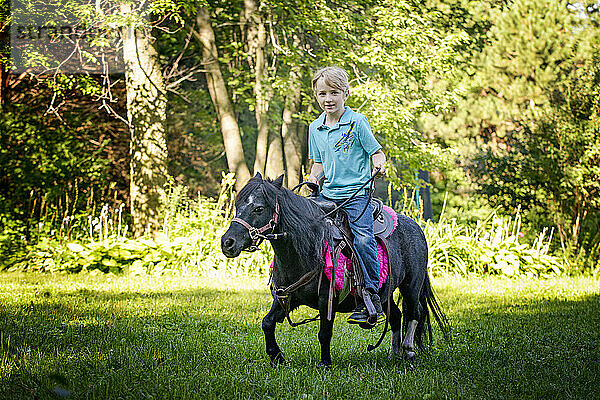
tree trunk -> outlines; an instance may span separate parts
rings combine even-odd
[[[285,172],[283,151],[282,144],[282,136],[280,132],[276,132],[269,135],[268,155],[265,170],[265,176],[274,179]]]
[[[0,108],[7,103],[8,95],[8,75],[9,73],[2,58],[0,60]],[[4,46],[9,39],[8,35],[6,32],[7,27],[3,27],[2,31],[0,31],[0,45]]]
[[[298,113],[301,100],[301,71],[300,66],[293,66],[290,75],[290,91],[286,98],[283,113],[283,120],[281,128],[281,134],[283,141],[286,175],[286,182],[288,187],[291,188],[298,184],[301,180],[302,158],[302,147],[303,143],[302,136],[298,122],[293,119],[293,115]]]
[[[265,84],[266,71],[265,50],[267,39],[264,15],[259,11],[257,1],[255,0],[244,0],[244,17],[247,27],[247,35],[246,33],[249,64],[252,71],[255,77],[255,82],[253,90],[256,102],[255,107],[255,113],[257,124],[257,131],[256,154],[254,165],[254,173],[264,173],[267,160],[267,152],[269,140],[269,123],[268,116],[269,102],[271,96],[268,89]]]
[[[127,113],[130,126],[130,190],[131,212],[133,219],[133,231],[135,236],[154,234],[160,226],[159,216],[161,202],[165,197],[165,186],[167,179],[167,150],[165,126],[166,116],[166,100],[165,85],[158,61],[156,52],[151,42],[151,37],[142,30],[131,26],[123,27],[123,45],[127,94]],[[130,5],[122,4],[121,10],[125,15],[132,12]]]
[[[206,72],[206,78],[210,95],[219,118],[225,149],[229,171],[234,172],[236,180],[235,188],[239,191],[250,178],[250,173],[246,164],[239,127],[234,112],[219,65],[217,48],[215,38],[208,11],[205,7],[199,7],[196,19],[198,27],[198,32],[192,31],[195,37],[201,46]]]

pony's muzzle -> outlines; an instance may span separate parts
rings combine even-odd
[[[236,251],[236,240],[232,237],[226,237],[225,234],[222,238],[221,243],[221,247],[223,254],[227,257],[231,258],[235,257],[239,255],[240,251]]]
[[[229,258],[234,258],[240,255],[242,251],[251,244],[251,240],[247,230],[243,226],[236,224],[232,224],[229,228],[221,238],[221,249],[224,255]]]

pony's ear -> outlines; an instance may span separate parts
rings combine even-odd
[[[281,189],[283,182],[284,175],[282,174],[276,179],[271,183],[276,187],[276,188]]]
[[[262,175],[261,176],[260,172],[257,172],[253,178],[254,179],[259,180],[263,180]]]

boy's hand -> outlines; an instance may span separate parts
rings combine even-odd
[[[309,175],[308,181],[313,183],[318,184],[318,181],[323,174],[324,169],[322,163],[319,163],[315,162],[311,168],[310,177]]]
[[[380,150],[378,150],[372,157],[373,165],[376,171],[379,167],[379,171],[377,172],[377,176],[381,176],[385,175],[385,166],[386,158],[384,153]]]
[[[376,165],[374,169],[375,169],[374,173],[376,177],[381,177],[385,175],[385,165],[380,166],[382,167],[376,167]]]

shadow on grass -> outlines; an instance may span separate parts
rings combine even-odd
[[[71,397],[75,394],[83,398],[97,396],[105,390],[112,394],[108,397],[121,396],[145,397],[144,381],[159,371],[159,375],[182,369],[192,371],[199,366],[203,367],[219,365],[228,355],[247,360],[247,349],[239,349],[240,340],[247,343],[251,338],[262,334],[257,314],[267,313],[264,293],[252,290],[245,291],[219,290],[201,288],[192,290],[131,292],[114,292],[88,289],[69,291],[42,292],[26,302],[5,303],[0,310],[0,327],[3,356],[0,367],[0,398],[51,398],[69,393]],[[115,384],[115,376],[128,375],[122,384]],[[250,354],[257,359],[258,342]]]
[[[159,398],[298,398],[347,397],[360,398],[397,397],[420,398],[600,398],[598,385],[600,350],[600,295],[589,295],[578,300],[534,299],[508,301],[494,296],[481,296],[464,305],[450,300],[451,307],[446,309],[453,325],[453,345],[442,342],[439,330],[434,328],[435,344],[430,351],[419,353],[413,370],[406,362],[388,360],[391,338],[390,333],[380,348],[371,353],[366,353],[366,344],[375,342],[381,331],[367,332],[345,323],[345,314],[337,315],[332,346],[334,368],[325,371],[314,367],[319,359],[318,324],[292,329],[287,324],[279,325],[275,334],[289,362],[281,369],[268,364],[260,322],[270,306],[269,294],[256,290],[220,290],[200,288],[173,291],[117,292],[87,289],[58,291],[49,295],[42,294],[31,301],[10,303],[0,308],[0,330],[2,334],[2,353],[0,393],[7,398]]]
[[[600,296],[590,295],[576,301],[551,299],[521,301],[497,306],[495,297],[484,297],[479,306],[472,307],[460,318],[453,316],[453,342],[451,346],[442,343],[434,351],[423,355],[418,367],[440,372],[456,379],[472,394],[479,398],[600,398],[598,379],[600,372]]]

